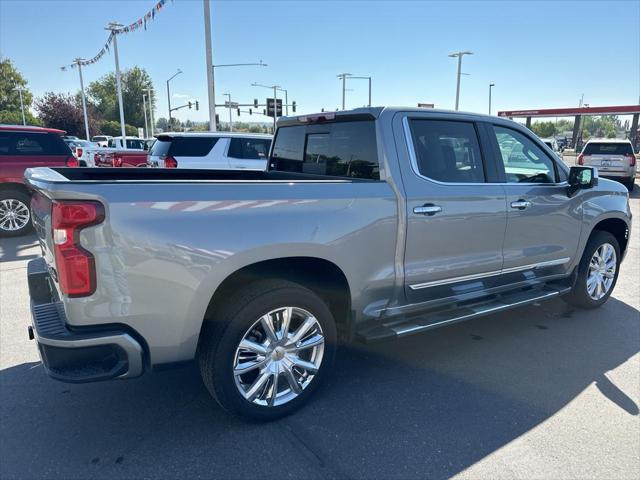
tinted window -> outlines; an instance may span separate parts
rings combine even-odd
[[[157,140],[152,146],[149,154],[153,156],[167,156],[168,152],[171,145],[171,141]]]
[[[271,141],[267,139],[249,138],[231,138],[228,156],[230,157],[242,159],[246,159],[265,160],[267,157]]]
[[[308,126],[279,127],[275,140],[271,169],[322,175],[376,180],[380,179],[375,130],[375,123],[371,121],[354,121],[350,122],[339,122]]]
[[[39,133],[11,132],[0,132],[0,154],[24,156],[33,155],[71,155],[71,151],[59,135],[55,134]]]
[[[606,143],[588,143],[585,147],[583,153],[585,155],[624,155],[633,154],[632,146],[628,143]]]
[[[431,120],[419,120],[415,119],[410,121],[418,169],[421,175],[437,181],[452,183],[484,183],[485,177],[479,143],[473,123],[466,122]]]
[[[172,139],[168,154],[175,157],[200,157],[208,155],[211,150],[218,140],[218,137],[211,137],[189,136],[181,137],[179,136]],[[156,142],[152,148],[152,152],[154,152],[156,148],[156,144],[161,142]]]
[[[535,142],[518,131],[494,125],[493,129],[500,151],[507,183],[556,183],[555,163],[537,146]]]

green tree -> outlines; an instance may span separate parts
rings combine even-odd
[[[550,121],[542,122],[536,122],[532,124],[532,131],[537,135],[542,138],[551,137],[555,134],[556,131],[554,122]]]
[[[27,81],[22,75],[14,66],[10,59],[0,57],[0,123],[22,124],[22,117],[20,99],[20,94],[16,87],[23,88],[22,94],[25,112],[25,119],[28,124],[37,124],[37,119],[28,111],[33,101],[33,96],[31,92],[27,87]]]
[[[105,135],[116,136],[121,136],[120,122],[118,121],[104,120],[106,121],[101,122],[100,127],[101,133]],[[125,124],[125,132],[127,136],[138,136],[138,132],[137,127],[127,124]]]
[[[123,103],[125,120],[129,125],[144,126],[143,94],[147,93],[148,88],[154,89],[151,79],[145,70],[138,67],[134,67],[122,72],[121,76]],[[116,121],[120,120],[117,96],[115,73],[109,73],[98,80],[90,83],[87,89],[87,95],[91,103],[105,120]]]

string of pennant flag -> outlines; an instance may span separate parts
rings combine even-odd
[[[69,68],[74,68],[79,65],[84,66],[93,64],[99,61],[106,53],[110,53],[110,46],[113,41],[114,36],[117,34],[129,33],[137,30],[141,28],[147,29],[147,23],[155,19],[155,17],[159,11],[163,9],[165,5],[169,0],[159,0],[145,15],[134,22],[117,30],[112,30],[107,40],[101,50],[92,58],[87,60],[77,61],[71,64],[62,66],[60,70],[65,71]]]

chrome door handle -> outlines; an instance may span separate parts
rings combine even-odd
[[[515,201],[511,202],[511,208],[522,210],[523,210],[531,206],[531,202],[524,200],[517,200],[519,201]]]
[[[413,208],[413,212],[416,214],[426,215],[431,216],[442,211],[442,209],[440,206],[429,204],[426,205]]]

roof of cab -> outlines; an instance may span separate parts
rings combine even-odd
[[[67,132],[59,129],[41,127],[37,126],[13,125],[0,124],[0,131],[21,131],[26,132],[49,133],[54,133],[63,135]]]

